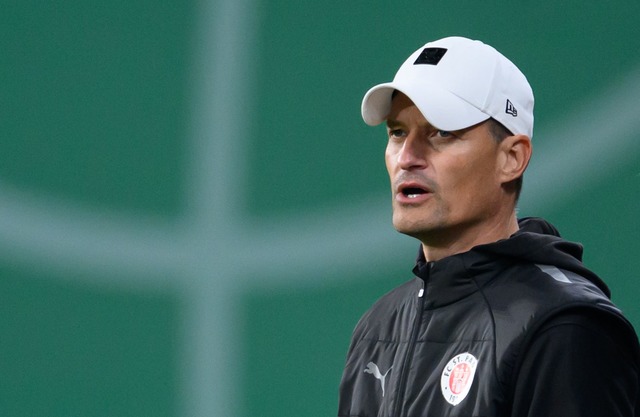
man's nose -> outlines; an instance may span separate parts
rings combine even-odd
[[[400,168],[405,170],[420,169],[426,167],[427,163],[426,159],[427,155],[427,145],[425,139],[416,134],[410,134],[403,144],[398,155],[397,161]]]

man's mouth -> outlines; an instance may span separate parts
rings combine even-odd
[[[396,201],[401,204],[414,205],[418,205],[428,200],[434,192],[433,186],[429,180],[421,178],[416,179],[404,177],[406,178],[399,178],[399,181],[395,185],[396,192],[395,197]]]
[[[401,192],[404,196],[410,199],[418,198],[418,197],[427,193],[428,191],[422,188],[416,187],[409,187],[401,189]]]

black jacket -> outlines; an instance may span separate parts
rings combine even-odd
[[[581,263],[582,246],[562,240],[553,226],[539,219],[525,219],[520,221],[520,230],[509,239],[475,247],[470,251],[427,264],[421,252],[414,273],[417,277],[385,295],[362,317],[354,331],[340,387],[339,416],[407,416],[564,417],[607,416],[633,417],[640,415],[639,399],[640,351],[637,338],[631,325],[610,301],[608,287]]]

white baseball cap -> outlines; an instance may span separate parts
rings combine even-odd
[[[509,60],[494,48],[479,41],[460,37],[449,37],[428,43],[414,52],[400,67],[392,82],[376,85],[365,94],[361,109],[364,122],[373,126],[385,121],[390,111],[393,90],[397,90],[409,97],[429,122],[438,129],[453,131],[466,128],[493,117],[514,134],[533,136],[533,115],[534,99],[532,90],[524,74]]]

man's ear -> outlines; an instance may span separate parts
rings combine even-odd
[[[501,182],[504,184],[512,181],[522,176],[528,165],[532,154],[532,148],[531,139],[525,135],[519,134],[504,138],[500,145],[501,156],[498,168]]]

